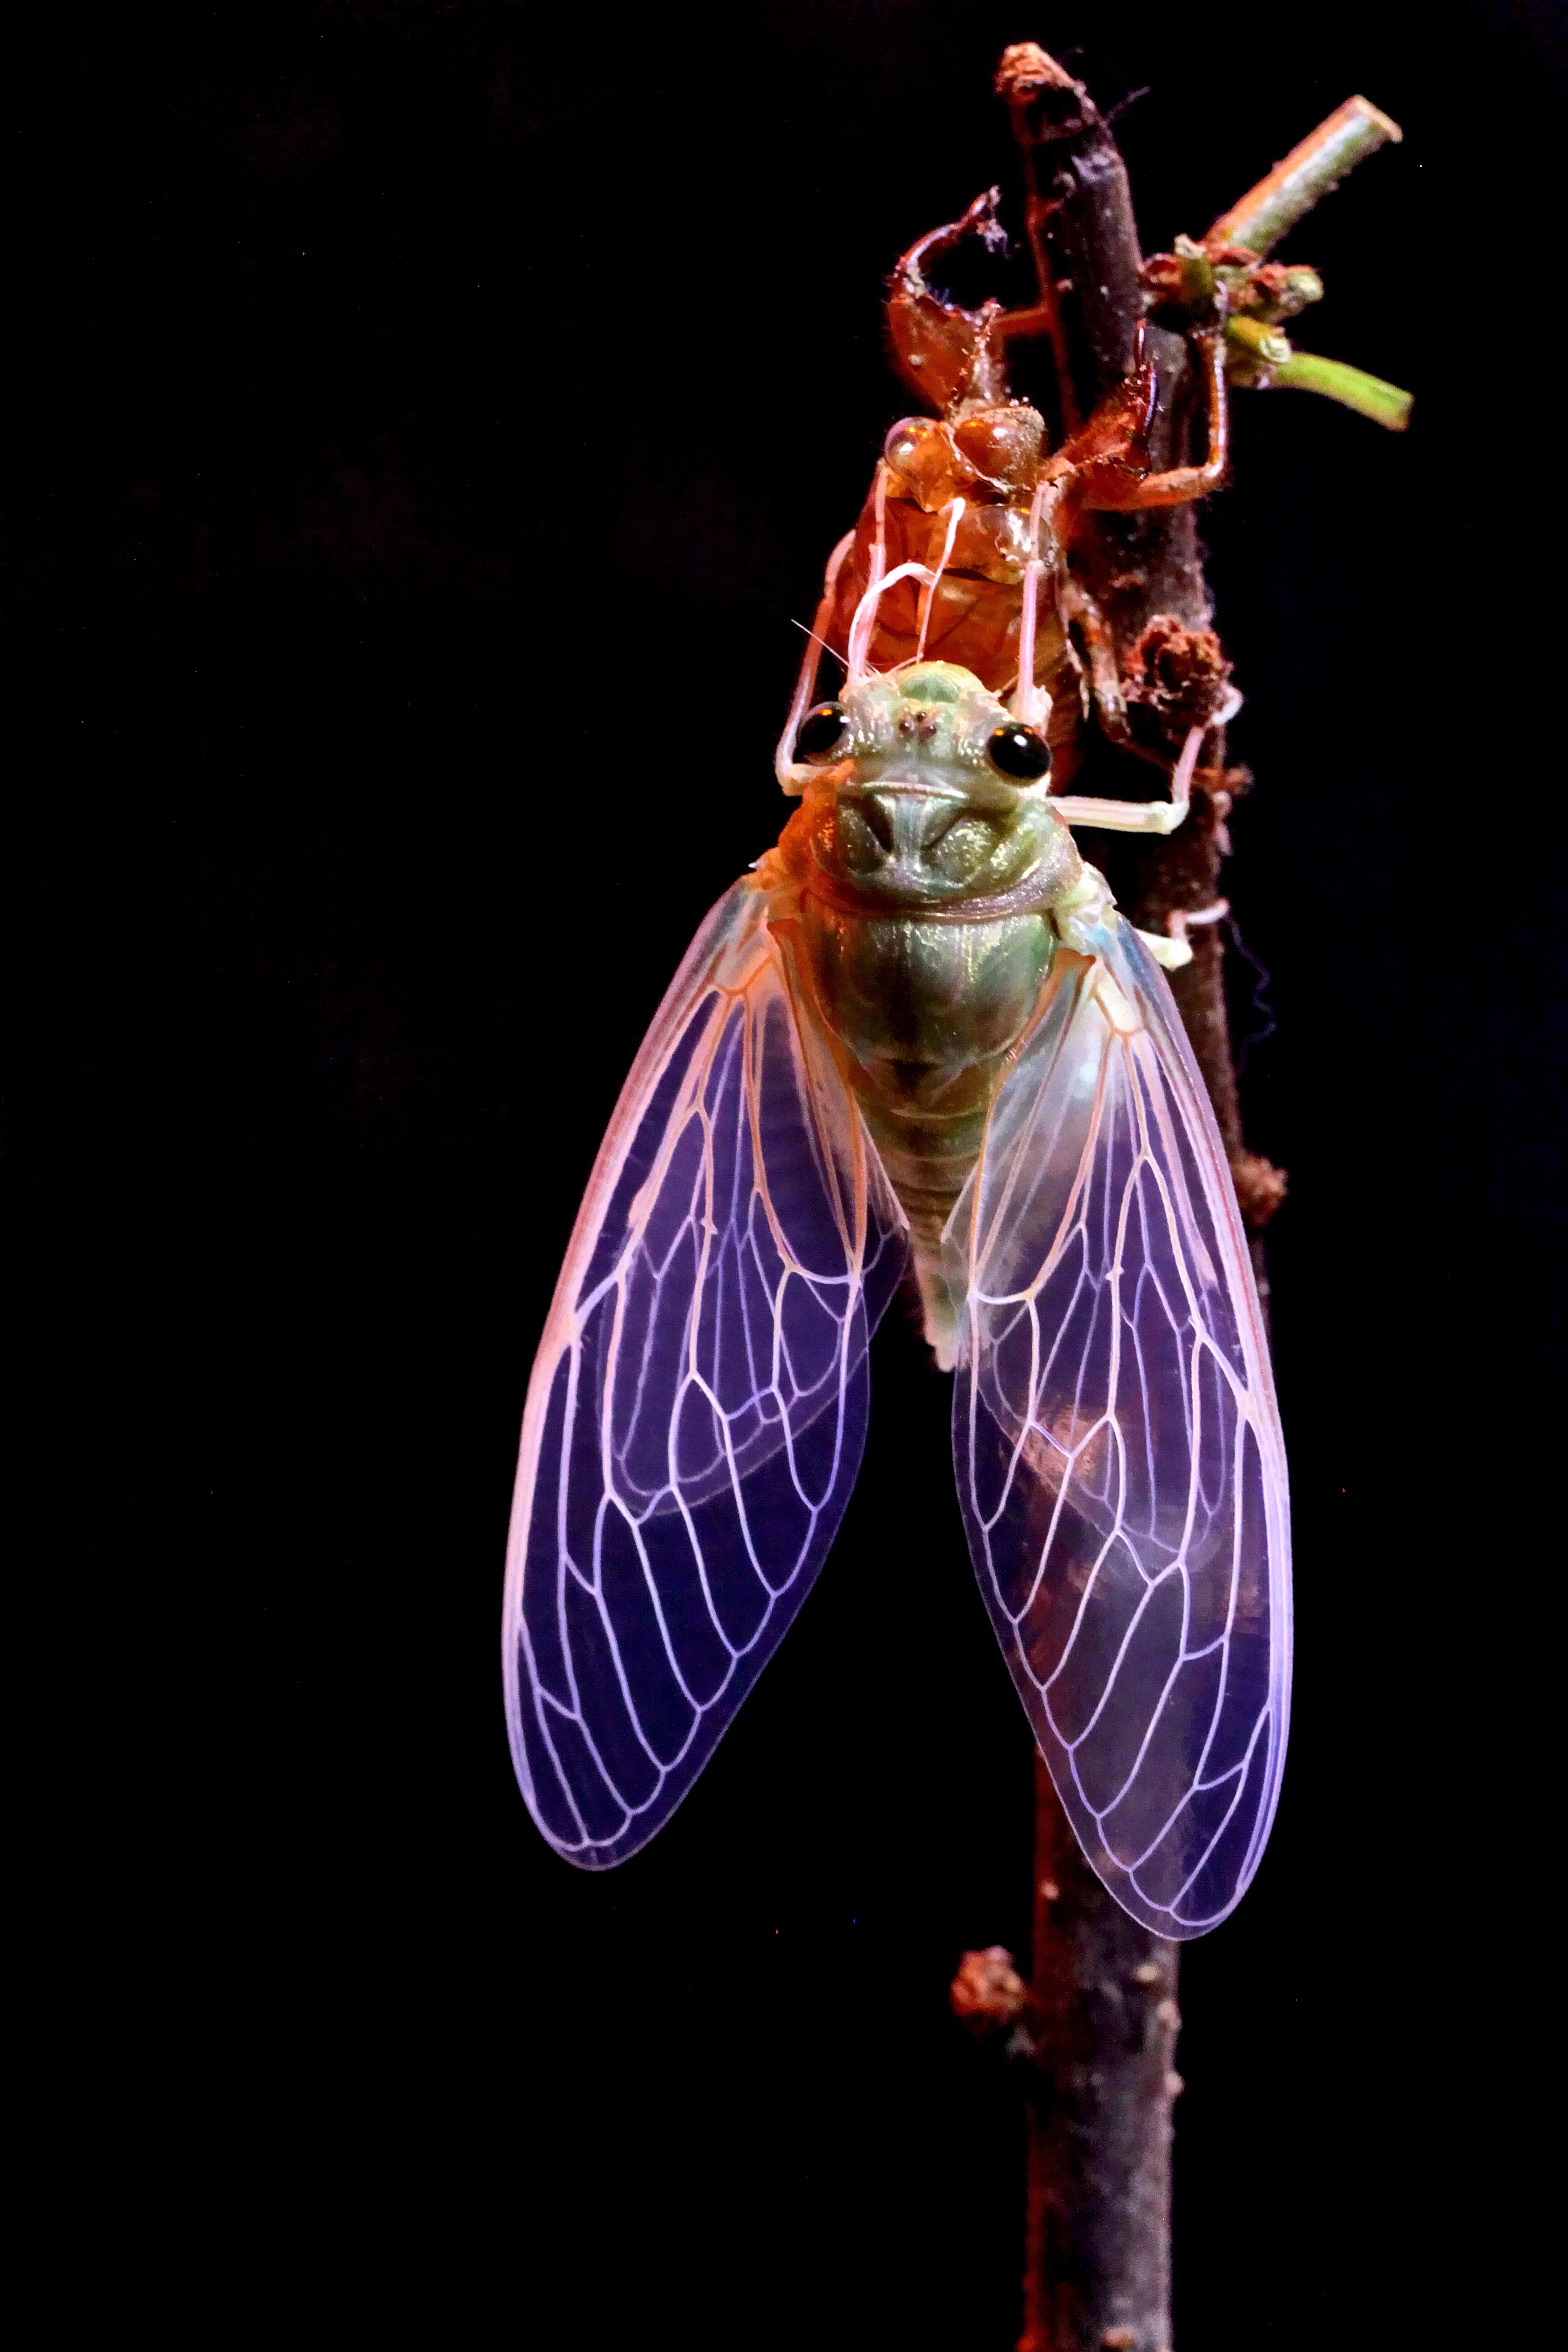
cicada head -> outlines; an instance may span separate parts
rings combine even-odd
[[[838,700],[808,712],[796,736],[795,757],[817,770],[805,793],[812,857],[819,870],[858,897],[914,911],[1007,893],[1037,871],[1046,892],[1077,863],[1069,835],[1047,802],[1051,757],[1043,732],[1016,719],[968,670],[935,660],[856,680]]]

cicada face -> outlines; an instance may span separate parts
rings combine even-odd
[[[1002,704],[965,669],[935,661],[856,683],[837,703],[812,714],[801,731],[802,753],[822,766],[806,795],[812,857],[822,873],[864,902],[914,914],[1008,893],[1030,876],[1037,878],[1046,896],[1078,863],[1069,836],[1046,801],[1051,756],[1041,734],[1012,720]]]

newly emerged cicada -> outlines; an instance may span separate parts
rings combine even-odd
[[[1274,1811],[1286,1729],[1289,1633],[1286,1477],[1266,1339],[1225,1153],[1164,974],[1052,807],[1045,737],[955,665],[916,662],[858,680],[803,720],[797,748],[813,773],[777,847],[720,900],[700,930],[633,1067],[593,1173],[534,1369],[525,1417],[505,1601],[505,1686],[514,1763],[536,1821],[557,1852],[591,1868],[617,1863],[649,1839],[685,1794],[783,1633],[826,1555],[858,1470],[867,1418],[869,1340],[909,1261],[939,1363],[955,1368],[954,1461],[975,1569],[1030,1721],[1086,1855],[1120,1903],[1159,1934],[1189,1938],[1223,1918],[1252,1876]]]
[[[838,698],[812,706],[819,651],[809,652],[779,757],[780,782],[800,800],[778,843],[710,912],[660,1008],[615,1110],[571,1241],[528,1392],[508,1563],[503,1658],[512,1757],[535,1821],[559,1854],[593,1869],[618,1863],[652,1837],[692,1784],[799,1607],[831,1544],[862,1458],[871,1336],[907,1267],[939,1365],[954,1370],[953,1456],[969,1544],[989,1612],[1062,1803],[1095,1871],[1130,1914],[1162,1936],[1191,1938],[1226,1916],[1254,1874],[1275,1809],[1287,1733],[1290,1631],[1286,1471],[1265,1332],[1226,1152],[1163,970],[1182,950],[1133,929],[1069,830],[1077,822],[1166,831],[1181,819],[1206,721],[1193,726],[1162,803],[1113,804],[1052,796],[1051,693],[1069,691],[1067,518],[1084,507],[1131,509],[1200,496],[1224,470],[1224,380],[1214,335],[1195,339],[1210,408],[1210,462],[1157,475],[1138,456],[1154,388],[1146,368],[1049,457],[1040,415],[1008,397],[995,364],[1007,320],[936,304],[913,265],[894,284],[915,349],[945,419],[894,429],[860,527],[834,554],[817,620],[845,672]]]

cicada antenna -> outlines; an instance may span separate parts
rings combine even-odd
[[[823,654],[836,658],[835,651],[829,640],[824,637],[816,630],[792,618],[790,624],[819,648],[819,658]]]

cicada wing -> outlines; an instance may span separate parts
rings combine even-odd
[[[1255,1870],[1276,1808],[1287,1726],[1291,1612],[1286,1471],[1265,1331],[1223,1145],[1166,980],[1130,926],[1113,920],[1097,957],[1059,954],[1039,1021],[997,1098],[981,1158],[948,1228],[951,1247],[968,1252],[968,1310],[955,1397],[955,1460],[970,1546],[989,1611],[1059,1795],[1091,1865],[1126,1911],[1161,1935],[1184,1940],[1211,1929],[1236,1903]]]
[[[503,1640],[507,1716],[515,1770],[538,1827],[561,1855],[590,1868],[618,1863],[652,1836],[687,1792],[801,1603],[832,1539],[859,1467],[867,1420],[867,1345],[904,1263],[902,1220],[840,1076],[808,1017],[798,1017],[761,889],[743,880],[710,913],[657,1015],[614,1112],[566,1258],[528,1392],[509,1548]]]

